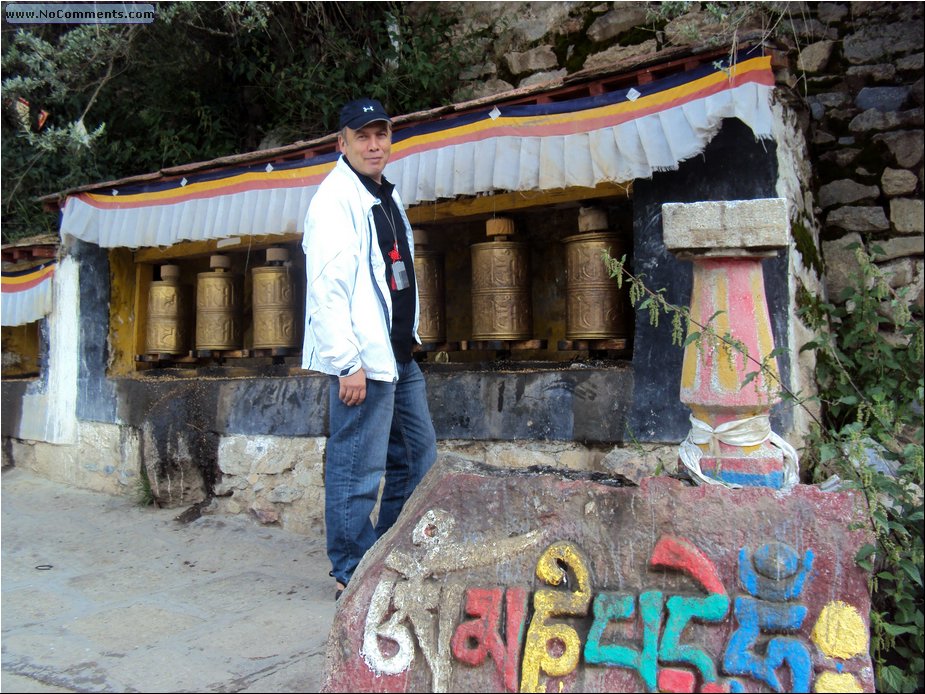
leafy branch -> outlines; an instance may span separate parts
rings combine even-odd
[[[753,381],[759,374],[764,376],[768,390],[774,383],[788,399],[801,406],[810,398],[802,399],[785,384],[771,362],[788,351],[784,348],[776,348],[759,360],[749,353],[748,346],[729,332],[719,333],[714,326],[714,320],[724,312],[718,310],[704,324],[692,317],[689,308],[678,306],[667,301],[664,296],[665,289],[655,291],[646,286],[643,275],[635,275],[626,268],[626,254],[618,260],[605,251],[603,259],[609,273],[621,290],[625,281],[628,285],[629,302],[638,309],[647,311],[651,325],[658,327],[660,314],[671,315],[672,327],[672,345],[684,348],[693,343],[700,349],[719,350],[732,368],[734,354],[739,353],[744,361],[752,363],[757,369],[746,373],[740,387],[744,387]],[[812,411],[805,409],[810,417],[821,425],[818,419]]]

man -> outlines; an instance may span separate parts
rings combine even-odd
[[[306,216],[303,241],[306,257],[307,291],[303,368],[329,373],[329,430],[325,468],[325,514],[327,547],[338,598],[366,551],[393,525],[402,507],[436,458],[435,434],[429,412],[423,376],[411,353],[417,336],[419,308],[413,262],[413,236],[398,193],[382,174],[391,151],[391,121],[380,102],[366,98],[347,103],[341,110],[338,143],[342,155],[315,193]],[[385,479],[376,526],[370,522],[383,474]]]

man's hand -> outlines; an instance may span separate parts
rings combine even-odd
[[[343,377],[339,377],[339,398],[346,406],[352,406],[360,404],[365,400],[366,394],[366,379],[365,370],[361,367],[358,371],[348,376]]]

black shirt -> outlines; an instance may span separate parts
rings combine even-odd
[[[414,315],[416,303],[416,283],[411,252],[409,248],[404,220],[392,197],[394,185],[383,176],[380,184],[369,177],[362,174],[352,167],[347,159],[343,157],[347,164],[371,194],[376,197],[380,204],[374,204],[373,215],[380,249],[386,268],[386,284],[390,289],[392,308],[391,342],[396,360],[401,363],[411,362],[414,343],[413,332]],[[398,254],[406,270],[409,286],[401,290],[396,290],[393,280],[393,260],[390,254],[396,246]]]

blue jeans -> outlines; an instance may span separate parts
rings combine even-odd
[[[364,554],[395,522],[404,504],[436,459],[435,433],[428,406],[424,378],[416,361],[398,365],[398,381],[393,383],[366,379],[367,392],[365,402],[349,407],[339,400],[339,379],[332,375],[329,390],[329,414],[330,432],[327,444],[325,464],[325,514],[327,551],[335,579],[346,585]],[[370,516],[375,506],[383,473],[385,480],[377,523],[373,528]]]

